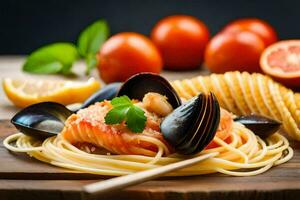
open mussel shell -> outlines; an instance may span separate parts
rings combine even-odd
[[[126,95],[127,96],[131,99],[136,99],[142,101],[144,95],[148,93],[149,92],[155,92],[160,94],[166,96],[168,101],[172,106],[174,108],[176,108],[181,105],[181,101],[179,96],[178,96],[176,92],[167,80],[161,76],[153,73],[140,73],[138,74],[133,76],[128,79],[121,87],[117,95],[118,96]]]
[[[43,138],[50,137],[57,134],[61,132],[64,126],[64,123],[69,116],[73,113],[81,109],[85,108],[94,103],[102,101],[106,99],[109,100],[115,97],[122,83],[113,83],[108,85],[107,85],[90,97],[83,103],[79,109],[72,111],[63,105],[58,103],[52,102],[48,102],[38,103],[25,108],[16,114],[11,120],[11,122],[18,130],[27,135],[38,138]]]
[[[19,112],[11,119],[11,123],[21,132],[27,135],[38,138],[44,138],[58,134],[63,129],[65,120],[70,116],[73,112],[69,110],[64,106],[60,104],[52,102],[44,102],[42,103],[35,104],[24,109]]]
[[[239,122],[245,126],[261,138],[263,139],[268,137],[278,131],[281,125],[281,122],[278,121],[264,116],[252,114],[253,115],[242,116],[235,118],[234,121]]]
[[[164,119],[161,124],[161,131],[165,140],[174,148],[177,153],[184,154],[195,154],[203,150],[209,143],[214,137],[219,125],[220,119],[220,108],[217,100],[213,93],[206,94],[202,93],[197,96],[193,98],[183,105],[177,108]]]
[[[117,83],[112,83],[105,86],[101,89],[88,98],[81,106],[80,109],[86,108],[87,107],[97,102],[100,102],[104,100],[110,100],[114,98],[117,94],[120,89],[120,88],[122,84],[121,82],[115,82]]]

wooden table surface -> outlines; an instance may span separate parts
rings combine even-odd
[[[252,177],[233,177],[216,174],[203,176],[167,178],[150,181],[115,193],[110,199],[141,199],[148,200],[171,199],[171,200],[230,199],[257,200],[262,199],[300,199],[300,144],[296,142],[293,146],[295,150],[295,155],[291,161],[287,163],[274,168],[263,174]],[[99,178],[92,175],[87,175],[73,174],[69,171],[51,166],[37,161],[25,155],[21,155],[8,152],[2,145],[3,138],[16,131],[8,120],[18,109],[13,106],[6,98],[1,88],[0,93],[0,200],[8,199],[12,200],[16,199],[45,200],[79,200],[82,186],[88,183],[94,182]],[[21,67],[24,57],[6,57],[0,57],[0,78],[9,77],[13,77],[40,78],[45,76],[37,76],[26,74],[21,72]],[[208,71],[180,72],[182,73],[168,72],[163,72],[164,76],[171,80],[195,76]],[[72,79],[83,80],[89,78],[79,74],[84,74],[84,63],[80,63],[75,66],[75,72],[79,75]],[[56,79],[65,79],[65,77],[59,76],[46,76],[47,78]],[[97,72],[95,70],[92,75],[98,78]]]

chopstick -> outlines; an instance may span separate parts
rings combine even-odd
[[[143,171],[128,175],[118,177],[109,179],[95,183],[89,184],[83,187],[82,199],[84,200],[93,199],[97,197],[103,197],[103,195],[131,186],[150,180],[154,179],[166,173],[186,167],[187,167],[217,155],[217,151],[216,153],[212,153],[196,157],[178,162],[148,170]]]

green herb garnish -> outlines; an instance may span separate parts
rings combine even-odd
[[[36,50],[28,56],[27,60],[23,66],[23,70],[28,72],[40,74],[52,74],[56,73],[69,74],[71,68],[74,61],[78,59],[78,55],[76,47],[70,43],[55,43],[40,48]]]
[[[91,69],[93,69],[97,64],[96,54],[99,50],[103,43],[105,42],[109,35],[109,28],[106,21],[104,20],[98,20],[90,25],[82,31],[79,37],[77,44],[78,51],[81,56],[85,59],[87,67],[86,73],[89,74]]]
[[[146,118],[145,113],[142,109],[137,106],[135,106],[127,96],[123,96],[119,97],[116,97],[112,99],[111,103],[113,107],[107,114],[105,117],[105,123],[108,124],[119,124],[124,121],[125,121],[128,128],[133,132],[137,133],[141,133],[144,129],[146,122]]]
[[[23,70],[27,72],[39,74],[62,74],[66,75],[71,74],[71,69],[74,62],[79,59],[80,56],[85,59],[87,68],[85,73],[89,74],[92,68],[94,68],[97,64],[96,54],[99,50],[102,45],[108,37],[109,33],[109,29],[107,24],[105,20],[98,20],[83,30],[79,36],[78,40],[77,47],[71,43],[55,43],[47,45],[37,49],[28,56],[23,66]]]

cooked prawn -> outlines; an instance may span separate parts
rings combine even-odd
[[[148,111],[153,112],[159,115],[160,116],[164,117],[166,116],[173,111],[173,107],[171,105],[167,100],[167,97],[157,93],[152,92],[148,92],[144,97],[142,102],[144,106]]]

